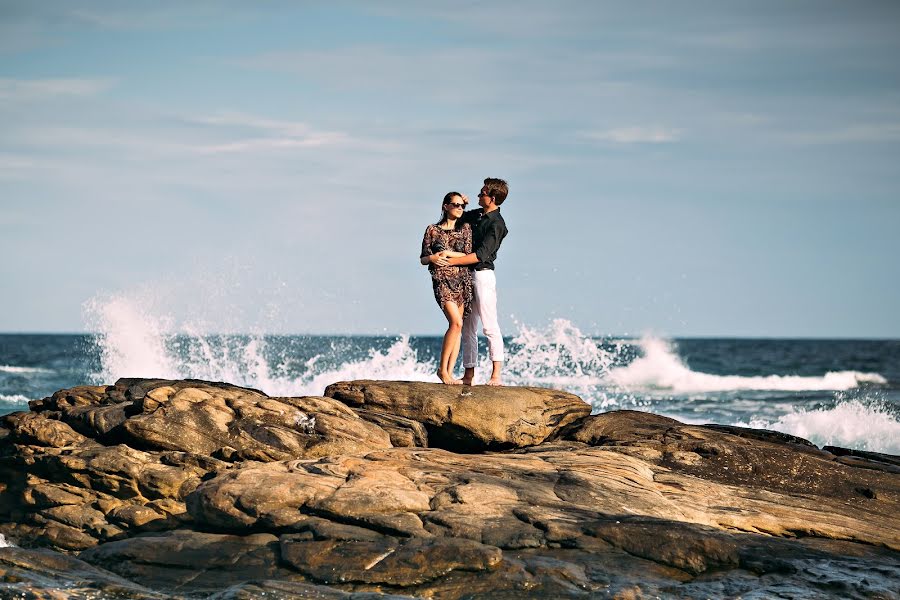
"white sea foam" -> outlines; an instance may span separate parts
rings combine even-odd
[[[45,373],[52,372],[52,370],[43,368],[33,367],[27,367],[7,365],[0,365],[0,372],[10,373],[15,374],[38,373]]]
[[[883,407],[867,405],[857,399],[841,402],[832,408],[815,410],[799,410],[788,413],[774,421],[758,420],[751,420],[749,424],[737,424],[756,428],[772,429],[807,439],[820,446],[829,445],[900,455],[900,420]]]
[[[10,395],[0,394],[0,407],[19,406],[27,406],[27,404],[31,399],[23,395],[19,394],[14,394]]]
[[[626,366],[612,369],[609,373],[609,381],[626,389],[657,389],[670,391],[678,394],[698,392],[718,392],[740,390],[821,391],[836,391],[852,389],[864,384],[887,384],[886,379],[879,374],[853,371],[827,372],[824,376],[803,376],[781,375],[756,376],[716,375],[691,370],[678,355],[669,341],[654,337],[644,337],[639,342],[643,355]]]
[[[8,542],[3,534],[0,534],[0,548],[9,547],[14,547],[13,543]]]

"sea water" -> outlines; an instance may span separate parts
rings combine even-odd
[[[561,388],[580,395],[596,412],[630,408],[670,416],[689,423],[717,423],[772,429],[799,436],[817,443],[900,455],[900,340],[687,339],[598,337],[585,335],[569,321],[556,319],[540,326],[519,325],[506,340],[509,352],[503,375],[507,384]],[[119,299],[92,307],[92,335],[0,334],[0,414],[27,409],[27,401],[47,396],[58,389],[87,383],[108,384],[121,377],[193,378],[229,382],[259,389],[273,396],[321,395],[329,383],[353,379],[433,381],[442,338],[435,336],[331,336],[215,335],[191,326],[177,325]],[[478,377],[483,381],[490,369],[483,345]]]

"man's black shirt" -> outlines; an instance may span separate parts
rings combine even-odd
[[[462,222],[469,223],[473,231],[473,251],[480,261],[471,267],[477,271],[489,269],[493,271],[497,253],[502,241],[509,232],[499,209],[485,214],[482,208],[465,212],[461,218]]]

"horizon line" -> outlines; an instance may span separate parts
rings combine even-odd
[[[790,335],[778,336],[769,334],[749,335],[719,334],[664,334],[660,333],[632,334],[603,334],[585,333],[586,337],[606,339],[627,339],[638,340],[644,337],[669,339],[718,340],[770,340],[793,341],[900,341],[900,337],[880,336],[867,337],[852,335]],[[202,335],[215,337],[226,336],[298,337],[341,337],[386,338],[407,336],[413,338],[441,338],[443,333],[318,333],[232,332],[210,332]],[[0,336],[40,336],[97,336],[102,334],[97,332],[83,331],[0,331]],[[190,334],[177,332],[164,335],[185,336]],[[514,338],[514,335],[504,335],[504,338]]]

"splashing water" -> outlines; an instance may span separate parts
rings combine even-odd
[[[605,350],[566,319],[554,319],[547,329],[535,329],[520,324],[518,333],[511,341],[509,355],[505,368],[513,380],[535,384],[583,387],[600,384],[613,363],[618,359],[618,348],[612,352]],[[485,366],[489,366],[489,360],[485,358]]]
[[[336,381],[355,379],[393,379],[423,381],[433,381],[436,367],[432,361],[420,361],[407,336],[401,336],[385,351],[370,349],[364,358],[342,357],[338,365],[330,368],[325,365],[321,355],[313,356],[297,368],[289,348],[272,346],[264,335],[215,335],[206,333],[194,323],[177,325],[174,318],[155,315],[148,301],[119,295],[92,301],[85,306],[88,321],[98,333],[96,340],[102,369],[91,378],[97,383],[108,383],[123,377],[191,378],[227,382],[260,389],[271,395],[320,395],[327,385]]]
[[[102,370],[93,377],[97,383],[110,382],[122,377],[192,378],[229,382],[261,389],[271,395],[321,394],[327,385],[336,381],[355,379],[385,379],[419,381],[435,381],[436,362],[431,359],[421,359],[406,335],[398,337],[386,350],[369,349],[365,356],[359,357],[350,352],[329,367],[323,355],[315,355],[299,366],[287,348],[278,349],[264,336],[226,336],[205,334],[197,325],[185,324],[176,327],[174,318],[157,316],[142,301],[120,296],[90,302],[86,307],[90,321],[99,333],[97,339]],[[503,371],[509,384],[555,386],[584,391],[603,382],[604,376],[616,358],[616,351],[606,351],[567,320],[557,318],[544,330],[522,326],[510,344],[511,351]],[[478,372],[486,377],[490,372],[490,359],[482,354]]]
[[[178,378],[181,373],[167,351],[166,342],[173,327],[172,320],[156,316],[144,303],[125,296],[114,296],[106,299],[96,298],[85,304],[85,311],[90,329],[99,332],[97,344],[103,369],[102,375],[112,378],[127,377],[145,377]]]
[[[595,411],[619,408],[646,410],[694,422],[721,422],[776,429],[823,443],[888,452],[899,451],[900,425],[896,416],[874,407],[870,398],[856,398],[855,403],[833,397],[833,391],[866,389],[888,383],[882,375],[848,370],[829,372],[821,376],[770,375],[744,376],[693,371],[680,357],[673,342],[648,335],[638,341],[594,339],[565,319],[555,319],[544,328],[521,325],[510,342],[503,373],[506,384],[548,386],[569,390],[591,403]],[[150,301],[117,296],[91,302],[86,306],[95,331],[101,368],[92,378],[98,383],[109,383],[121,377],[193,378],[228,382],[260,389],[273,396],[320,395],[328,384],[343,380],[370,379],[436,382],[436,358],[429,351],[429,339],[412,340],[406,335],[392,338],[212,335],[199,325],[181,324],[153,309]],[[490,372],[491,360],[482,354],[476,381],[484,381]]]
[[[900,455],[900,420],[885,407],[876,405],[865,405],[858,399],[838,403],[834,408],[811,410],[800,409],[789,413],[772,422],[765,420],[751,420],[749,427],[768,429],[772,429],[807,439],[820,446],[828,445],[853,448]]]

